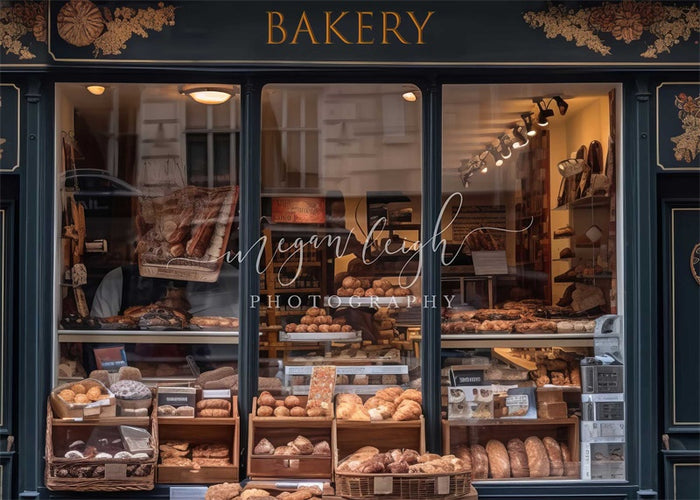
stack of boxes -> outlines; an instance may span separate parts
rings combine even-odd
[[[621,330],[619,316],[599,318],[596,326],[595,339],[595,357],[583,359],[581,363],[582,398],[581,445],[582,469],[582,479],[597,480],[625,479],[625,437],[624,368],[621,350]]]

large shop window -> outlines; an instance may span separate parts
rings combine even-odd
[[[443,105],[443,200],[442,235],[446,244],[442,272],[442,293],[446,298],[442,325],[443,407],[443,439],[447,452],[471,459],[473,480],[524,479],[576,479],[605,480],[625,478],[625,412],[620,293],[620,214],[618,210],[620,178],[619,87],[609,84],[551,84],[543,85],[445,85]]]
[[[238,251],[238,150],[240,127],[240,94],[235,86],[217,86],[218,95],[196,93],[206,85],[114,84],[96,88],[74,83],[56,85],[57,250],[55,268],[57,340],[55,375],[59,384],[73,384],[91,373],[107,386],[119,378],[136,378],[135,372],[121,366],[137,367],[145,384],[191,385],[199,374],[225,365],[228,385],[236,393],[239,301],[237,261],[226,257]],[[219,97],[225,101],[214,105],[200,101]]]
[[[412,332],[420,330],[420,283],[417,244],[420,238],[421,176],[421,102],[417,88],[411,85],[382,84],[336,85],[267,85],[262,93],[262,230],[265,268],[260,270],[261,365],[267,365],[267,377],[281,372],[283,391],[296,395],[307,395],[314,365],[336,366],[336,393],[356,393],[365,400],[387,386],[420,389],[420,368]]]

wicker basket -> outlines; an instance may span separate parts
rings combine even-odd
[[[150,490],[154,489],[156,465],[158,458],[158,450],[157,421],[154,417],[150,419],[151,442],[154,449],[154,456],[147,459],[68,459],[54,456],[53,441],[54,420],[50,405],[48,405],[47,418],[45,460],[45,485],[50,490],[65,490],[81,492],[94,491],[139,491]],[[124,418],[123,425],[130,425],[135,419]],[[74,423],[75,427],[92,427],[86,423]],[[114,422],[115,427],[121,423]],[[71,425],[63,423],[63,427]]]
[[[394,499],[425,499],[448,500],[464,498],[470,494],[471,482],[471,471],[465,471],[440,474],[367,474],[336,471],[335,475],[336,495],[350,499],[367,499],[371,498]]]

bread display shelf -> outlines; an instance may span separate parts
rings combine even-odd
[[[57,418],[53,417],[53,427],[70,426],[88,426],[92,427],[103,426],[118,426],[123,425],[139,427],[147,427],[150,423],[150,417],[104,417],[97,419],[84,419],[62,418]]]
[[[333,451],[335,447],[335,420],[331,409],[331,415],[327,417],[260,417],[251,413],[249,418],[248,451],[248,476],[254,479],[283,479],[287,478],[304,479],[322,479],[331,480],[333,472]],[[294,440],[300,434],[315,443],[325,440],[329,443],[331,450],[331,455],[254,455],[253,451],[257,443],[264,438],[269,440],[278,447]],[[253,399],[253,408],[257,408],[257,398]],[[302,398],[302,406],[306,405],[306,398]]]
[[[207,417],[165,417],[161,416],[157,418],[160,434],[160,444],[170,441],[185,441],[194,445],[206,443],[226,444],[230,446],[230,454],[231,464],[224,466],[202,466],[197,469],[186,466],[177,466],[158,464],[157,469],[157,482],[164,484],[204,484],[226,482],[237,482],[239,478],[240,452],[240,419],[238,413],[237,397],[233,395],[231,399],[232,405],[232,417],[215,418]]]
[[[405,366],[400,359],[394,358],[355,358],[333,357],[317,357],[319,358],[297,359],[289,359],[284,363],[288,366],[295,366],[332,365],[339,368],[343,366],[364,366],[371,362],[373,366]]]
[[[573,462],[580,462],[579,418],[575,417],[570,417],[565,419],[507,419],[461,420],[442,420],[443,452],[449,455],[457,445],[470,445],[479,444],[484,446],[492,439],[498,440],[505,444],[511,439],[518,438],[524,441],[527,437],[535,436],[541,439],[548,436],[568,445]],[[531,479],[540,480],[570,480],[578,478],[573,476],[561,477],[536,477]],[[491,481],[513,480],[515,479],[487,479]],[[518,478],[519,481],[529,481],[531,478]]]
[[[592,196],[580,198],[560,206],[556,207],[552,209],[558,211],[567,210],[577,208],[581,208],[602,207],[608,205],[610,201],[610,197],[606,196],[601,196]]]
[[[291,332],[279,331],[279,340],[286,342],[307,342],[312,343],[327,342],[350,343],[362,342],[362,331],[340,332]]]
[[[63,343],[116,343],[120,342],[129,343],[174,344],[239,344],[239,333],[234,331],[206,330],[182,330],[178,331],[172,330],[159,331],[147,330],[58,330],[58,342]]]
[[[395,386],[397,384],[385,385],[361,385],[336,385],[335,390],[336,393],[355,393],[359,395],[373,395],[379,390]],[[296,385],[291,387],[294,395],[308,395],[309,387],[308,385]]]
[[[522,334],[518,333],[498,334],[485,333],[481,334],[465,334],[441,335],[441,348],[488,347],[552,347],[553,345],[561,347],[593,347],[595,337],[593,333],[553,333],[536,333]]]
[[[332,308],[343,307],[366,307],[375,308],[382,307],[401,308],[413,306],[417,306],[417,297],[411,296],[377,297],[379,296],[367,297],[345,297],[333,296],[324,298],[324,306]]]
[[[424,418],[421,414],[420,420],[398,421],[388,420],[372,421],[336,420],[335,431],[335,455],[336,465],[343,459],[364,446],[371,445],[379,448],[381,453],[396,448],[406,448],[413,449],[421,453],[425,453],[425,423]]]

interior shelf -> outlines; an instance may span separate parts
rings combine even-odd
[[[63,343],[114,343],[118,342],[131,343],[176,344],[239,344],[239,333],[235,331],[200,331],[184,330],[180,331],[118,330],[58,330],[58,342]]]
[[[610,200],[610,196],[591,196],[578,199],[563,205],[554,208],[551,210],[566,210],[578,208],[584,208],[601,207],[609,204]]]
[[[498,347],[550,347],[554,346],[563,347],[592,347],[594,343],[594,333],[551,333],[521,334],[515,333],[513,334],[466,334],[442,335],[441,340],[442,348],[470,348],[479,347],[483,348]]]

